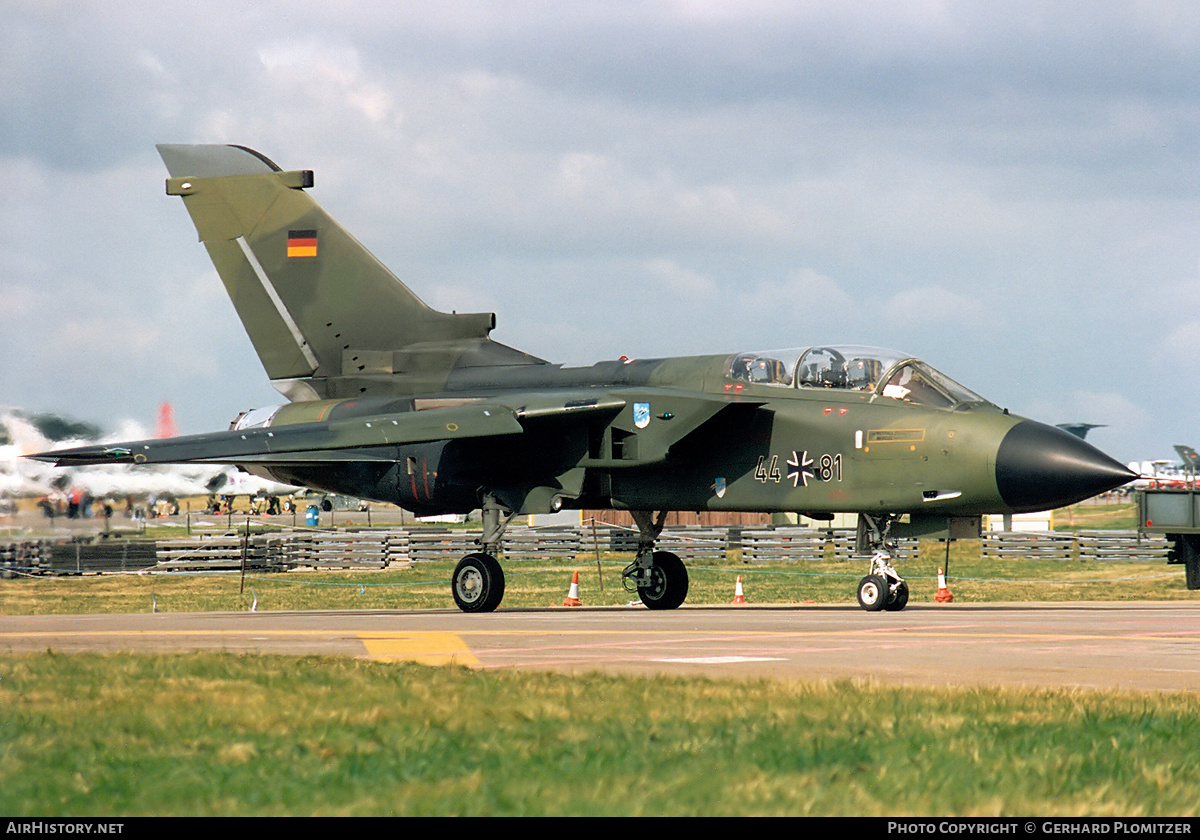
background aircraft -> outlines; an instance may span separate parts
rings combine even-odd
[[[1137,473],[1137,478],[1128,486],[1132,490],[1149,488],[1162,489],[1186,489],[1194,486],[1197,473],[1200,468],[1200,457],[1192,447],[1184,445],[1173,446],[1181,459],[1179,463],[1166,459],[1159,459],[1128,463],[1129,469]]]
[[[1200,453],[1197,453],[1195,449],[1186,445],[1174,445],[1175,449],[1182,459],[1182,468],[1194,474],[1200,471]]]
[[[1077,436],[1082,439],[1086,438],[1087,433],[1092,429],[1097,428],[1103,428],[1103,424],[1079,423],[1064,423],[1062,424],[1057,424],[1057,428],[1061,429]]]
[[[103,437],[96,425],[47,414],[32,414],[11,408],[2,408],[0,412],[0,498],[13,499],[50,497],[76,490],[92,498],[122,500],[130,496],[140,501],[152,497],[189,497],[213,494],[227,495],[290,494],[301,489],[242,473],[232,466],[195,464],[127,466],[105,465],[81,465],[69,470],[56,469],[26,457],[59,446],[79,447],[99,444]],[[123,437],[141,432],[136,428],[125,428]]]
[[[263,155],[240,146],[159,146],[170,175],[166,192],[181,197],[273,384],[291,403],[245,414],[230,432],[75,448],[35,456],[61,466],[182,463],[233,464],[267,478],[400,505],[421,515],[483,511],[481,550],[460,561],[450,583],[455,601],[465,612],[491,611],[501,603],[505,579],[499,563],[504,529],[515,514],[552,512],[565,507],[627,509],[639,527],[639,549],[622,576],[649,608],[676,608],[686,597],[689,579],[680,558],[654,547],[669,510],[789,511],[824,519],[837,512],[858,513],[860,547],[871,552],[870,568],[857,587],[865,610],[903,609],[909,587],[891,565],[890,541],[903,528],[951,535],[977,533],[981,514],[1035,511],[1066,505],[1127,482],[1133,473],[1072,433],[1011,415],[923,362],[903,353],[866,347],[829,345],[665,359],[619,359],[579,368],[563,368],[494,341],[495,314],[442,313],[429,308],[311,199],[312,171],[284,171]]]

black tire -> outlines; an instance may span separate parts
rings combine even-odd
[[[494,611],[501,603],[505,588],[505,578],[499,562],[487,553],[476,553],[467,556],[457,564],[452,577],[452,594],[457,607],[464,612],[479,613]]]
[[[905,581],[901,581],[893,592],[885,605],[884,609],[888,611],[900,611],[904,609],[908,602],[909,598],[909,587]]]
[[[886,581],[882,576],[870,575],[863,578],[858,585],[857,596],[859,604],[864,610],[873,612],[882,610],[887,602],[889,594]]]
[[[675,609],[683,603],[688,591],[688,575],[685,565],[678,556],[670,552],[659,551],[652,554],[652,565],[646,586],[638,586],[638,595],[645,606],[650,609],[658,610]]]

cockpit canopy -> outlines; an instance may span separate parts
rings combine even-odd
[[[905,354],[879,348],[855,346],[824,346],[805,349],[737,353],[726,363],[726,376],[733,380],[784,387],[835,389],[868,392],[873,397],[884,397],[932,407],[951,409],[960,406],[987,402],[983,398],[926,364]]]

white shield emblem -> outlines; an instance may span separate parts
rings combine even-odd
[[[646,428],[649,424],[650,420],[650,408],[649,403],[635,403],[633,407],[634,421],[635,426],[640,429]]]
[[[714,485],[717,498],[723,498],[727,487],[726,479],[723,477],[719,477],[715,479]]]

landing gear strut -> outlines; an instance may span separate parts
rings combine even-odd
[[[451,588],[455,603],[463,612],[492,612],[499,606],[504,595],[505,581],[503,571],[496,557],[501,553],[503,532],[516,514],[510,511],[502,521],[501,515],[504,510],[495,497],[489,493],[484,496],[482,511],[483,530],[480,542],[482,551],[468,555],[459,562],[452,575]]]
[[[907,605],[909,594],[908,585],[893,568],[891,561],[893,552],[897,547],[896,541],[890,538],[890,529],[896,517],[890,513],[878,516],[860,513],[857,540],[860,553],[865,548],[871,550],[870,567],[867,575],[859,582],[857,596],[860,606],[866,611],[900,611]]]
[[[667,511],[660,511],[656,516],[648,511],[631,511],[632,516],[639,529],[639,543],[636,559],[621,572],[627,588],[635,588],[643,604],[650,609],[661,610],[678,608],[684,601],[688,590],[688,576],[686,568],[679,557],[671,552],[654,550],[654,544],[662,531]]]

